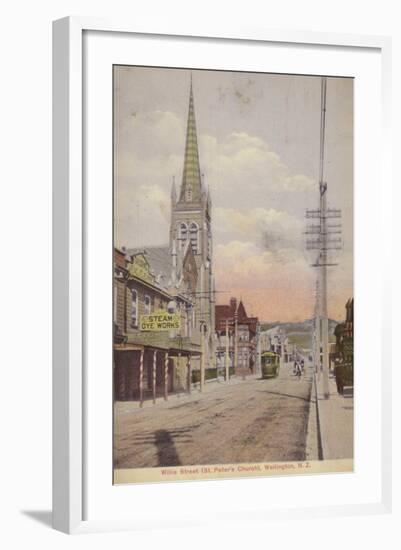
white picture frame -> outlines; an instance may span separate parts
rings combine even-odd
[[[53,42],[53,251],[53,523],[55,528],[68,533],[122,529],[137,529],[145,526],[170,525],[169,518],[154,525],[151,515],[140,520],[127,518],[88,518],[86,482],[88,464],[85,460],[88,427],[85,397],[87,390],[86,360],[85,295],[85,236],[89,222],[85,215],[87,197],[84,184],[86,150],[83,137],[85,108],[83,59],[85,54],[84,33],[108,33],[109,40],[128,35],[152,38],[173,36],[186,43],[196,41],[200,46],[218,40],[228,44],[242,42],[248,44],[288,44],[294,47],[321,48],[336,48],[351,52],[359,49],[374,51],[380,56],[382,107],[380,122],[381,130],[381,204],[378,216],[380,223],[378,227],[379,237],[388,231],[384,210],[391,200],[391,185],[389,133],[390,117],[391,40],[385,37],[342,35],[308,32],[255,29],[213,29],[181,28],[172,24],[165,28],[147,28],[125,22],[104,21],[90,18],[72,17],[54,21]],[[280,507],[270,511],[270,517],[312,517],[323,513],[332,516],[388,512],[391,508],[391,384],[391,365],[390,346],[384,346],[384,334],[389,332],[390,289],[385,276],[390,272],[389,249],[385,243],[380,253],[382,294],[380,298],[382,319],[380,334],[381,385],[379,383],[381,429],[380,450],[381,498],[371,501],[315,506]],[[195,519],[189,515],[176,520],[176,525],[190,526]],[[203,491],[212,491],[210,481]],[[110,402],[103,405],[111,414]],[[152,495],[161,490],[152,486]],[[262,522],[261,515],[253,517]],[[140,491],[148,491],[144,485]],[[245,487],[241,480],[239,487]]]

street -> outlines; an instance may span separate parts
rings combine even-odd
[[[282,367],[278,378],[264,380],[251,377],[244,381],[236,379],[227,385],[223,382],[207,384],[202,394],[195,388],[190,396],[185,394],[171,396],[168,402],[159,402],[155,406],[146,403],[144,409],[138,409],[138,402],[116,402],[115,407],[115,433],[114,460],[115,468],[137,468],[185,465],[224,464],[287,461],[300,461],[305,460],[307,430],[312,380],[311,370],[307,367],[301,381],[292,374],[290,365]]]

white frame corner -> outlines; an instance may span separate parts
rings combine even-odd
[[[390,133],[391,38],[383,37],[317,33],[312,32],[239,29],[235,30],[195,29],[179,28],[161,29],[155,24],[154,30],[139,24],[132,26],[126,23],[105,21],[89,18],[69,17],[53,22],[53,524],[54,528],[69,533],[88,530],[89,526],[85,520],[84,481],[84,415],[83,390],[84,386],[83,281],[83,233],[84,229],[83,208],[83,154],[82,53],[84,31],[123,32],[153,34],[172,34],[187,38],[208,38],[286,42],[301,44],[373,48],[381,50],[383,71],[382,76],[383,110],[382,118],[383,136],[382,141],[383,181],[391,181]],[[382,457],[382,501],[380,506],[375,506],[376,511],[387,512],[391,510],[391,381],[391,368],[382,369],[383,420]],[[391,299],[389,279],[383,280],[383,306],[385,310],[383,329],[388,341]],[[385,246],[385,261],[387,269],[382,270],[390,275],[390,244]],[[388,344],[383,348],[383,359],[391,366],[391,352]],[[383,223],[389,224],[391,220],[383,219]],[[333,515],[338,515],[338,510],[333,510]],[[361,509],[362,514],[369,511]]]

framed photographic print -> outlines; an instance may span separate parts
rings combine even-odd
[[[330,508],[332,515],[385,511],[389,505],[389,443],[384,426],[389,419],[389,357],[380,337],[386,325],[384,280],[387,254],[379,247],[386,229],[386,136],[389,41],[379,38],[270,32],[214,33],[170,29],[168,34],[88,19],[68,18],[54,23],[54,526],[67,532],[152,526],[183,525],[209,522],[210,501],[218,521],[254,521],[263,517],[300,517]],[[378,261],[371,262],[371,249],[378,251]]]

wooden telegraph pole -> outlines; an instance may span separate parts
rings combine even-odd
[[[153,360],[152,379],[152,385],[153,401],[154,405],[156,402],[156,366],[157,356],[157,352],[158,351],[154,350],[153,356]]]
[[[318,283],[316,295],[315,320],[315,365],[320,373],[320,350],[322,347],[323,387],[324,398],[328,399],[330,395],[329,386],[328,327],[327,286],[327,268],[336,264],[329,261],[328,250],[341,250],[341,238],[328,238],[335,234],[341,234],[341,224],[328,224],[329,219],[341,217],[341,211],[327,207],[327,199],[328,185],[324,178],[325,133],[326,121],[326,111],[327,77],[321,77],[321,106],[320,139],[319,180],[319,208],[315,210],[307,210],[306,214],[307,218],[315,218],[319,222],[314,225],[310,225],[306,233],[315,236],[307,242],[307,250],[318,250],[318,257],[313,266],[318,268]]]
[[[204,387],[205,377],[205,352],[204,331],[204,326],[205,326],[203,321],[201,321],[201,355],[200,376],[200,391],[202,392]]]
[[[226,319],[226,328],[225,349],[225,378],[226,382],[229,382],[229,326],[228,319]]]
[[[144,355],[144,349],[141,349],[140,356],[140,362],[139,381],[140,403],[140,407],[143,407],[143,375]]]
[[[164,398],[167,402],[168,398],[168,370],[169,358],[168,351],[166,351],[165,354],[164,373]]]
[[[236,309],[234,317],[234,365],[235,373],[237,373],[238,369],[238,314]]]
[[[189,354],[188,357],[187,361],[188,377],[188,393],[191,394],[192,379],[191,360],[191,354]]]

